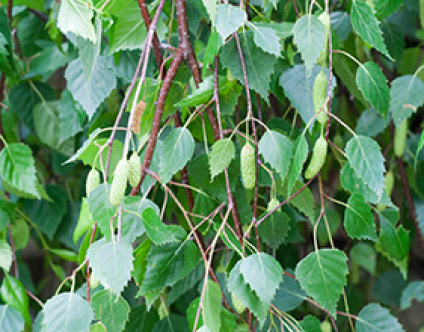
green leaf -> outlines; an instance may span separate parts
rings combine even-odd
[[[62,0],[58,15],[58,21],[57,25],[62,31],[65,35],[68,32],[72,32],[78,36],[91,40],[93,43],[96,42],[96,35],[94,27],[91,21],[93,16],[93,10],[91,5],[91,1],[85,2],[80,1],[76,0]]]
[[[84,110],[75,102],[69,90],[67,88],[62,94],[60,102],[58,106],[59,114],[60,139],[59,143],[61,143],[67,139],[74,136],[78,133],[82,131],[83,128],[82,125],[86,117]]]
[[[402,291],[402,293],[400,301],[400,308],[403,310],[410,308],[412,304],[412,301],[415,300],[419,302],[423,302],[424,300],[424,281],[420,280],[421,281],[416,281],[410,282],[406,288]]]
[[[109,199],[110,187],[111,185],[106,183],[102,183],[93,190],[91,191],[87,201],[88,201],[89,210],[92,218],[94,220],[98,223],[100,229],[108,240],[111,236],[111,225],[110,227],[111,220],[116,211],[116,207],[112,206]]]
[[[30,147],[22,143],[12,143],[3,148],[0,154],[0,176],[3,182],[7,182],[12,187],[18,190],[32,195],[40,199],[40,196],[36,187],[36,170],[34,165],[34,161]]]
[[[198,264],[196,268],[191,271],[186,277],[175,284],[170,290],[167,295],[166,301],[166,305],[169,306],[175,302],[182,295],[195,286],[202,277],[204,273],[204,264]]]
[[[99,240],[90,247],[87,253],[91,268],[104,287],[109,289],[116,294],[121,293],[131,277],[131,272],[133,269],[133,263],[132,248],[129,246],[121,243],[113,242],[106,242]]]
[[[154,244],[159,245],[164,245],[170,243],[177,242],[181,242],[187,234],[182,227],[178,225],[167,225],[162,222],[159,217],[157,213],[154,209],[149,207],[144,210],[142,214],[142,219],[143,225],[147,235]]]
[[[65,72],[65,76],[68,84],[68,88],[75,100],[81,104],[86,112],[89,119],[91,119],[97,108],[111,92],[116,86],[116,77],[109,59],[103,56],[99,56],[92,74],[90,78],[85,77],[82,60],[80,59],[76,59],[69,64]]]
[[[291,162],[287,180],[287,194],[290,195],[292,194],[292,190],[294,186],[302,171],[303,167],[308,155],[308,145],[304,135],[299,135],[294,143],[293,150],[293,157]]]
[[[285,213],[277,210],[259,225],[259,232],[261,239],[273,249],[277,249],[285,240],[287,236],[290,229],[290,221],[289,216]]]
[[[101,128],[97,128],[92,132],[91,132],[89,136],[84,142],[82,146],[78,149],[76,153],[63,163],[63,165],[76,161],[83,153],[92,143],[95,138],[101,133]]]
[[[351,19],[352,27],[361,38],[382,53],[392,60],[391,56],[388,52],[382,36],[382,32],[379,26],[379,21],[375,17],[371,8],[365,3],[359,0],[355,0],[352,4],[351,9]]]
[[[268,100],[268,94],[269,84],[275,60],[274,56],[257,47],[253,40],[253,31],[248,31],[238,35],[240,40],[240,47],[241,47],[246,69],[249,87],[260,94],[264,100]],[[222,49],[220,59],[224,67],[228,68],[233,76],[242,84],[245,85],[239,54],[235,40],[231,39]]]
[[[299,281],[302,288],[316,301],[324,308],[334,315],[339,298],[343,291],[343,289],[346,284],[346,276],[348,272],[347,264],[347,257],[344,252],[337,249],[320,249],[311,253],[299,262],[296,267],[295,274]]]
[[[244,280],[257,295],[263,303],[269,306],[282,279],[283,270],[278,262],[270,255],[263,253],[256,253],[242,260],[240,267],[240,271]]]
[[[293,145],[289,139],[284,135],[276,131],[268,130],[262,137],[259,142],[259,153],[264,157],[265,161],[269,163],[279,174],[282,179],[286,177],[288,172],[291,160]]]
[[[52,201],[40,200],[25,200],[23,210],[28,216],[39,228],[42,232],[52,239],[62,221],[67,209],[67,198],[66,193],[60,186],[49,185],[45,187],[47,192],[52,199]]]
[[[35,58],[31,60],[28,73],[26,73],[25,78],[32,78],[38,75],[42,75],[44,79],[48,79],[57,69],[66,65],[69,60],[67,55],[62,52],[55,46],[51,46],[43,49]],[[0,45],[1,43],[1,34],[0,36]]]
[[[399,126],[401,122],[409,118],[416,109],[422,105],[424,101],[424,84],[418,76],[405,75],[404,76],[398,77],[391,83],[391,98],[390,111],[396,126]]]
[[[145,209],[149,208],[153,210],[156,214],[159,214],[159,209],[157,205],[148,199],[138,196],[133,197],[129,196],[124,198],[122,209],[128,213],[124,213],[122,221],[121,238],[121,242],[125,243],[130,244],[138,237],[143,235],[145,231],[142,220],[142,214]]]
[[[290,101],[292,105],[300,115],[305,124],[308,124],[315,114],[315,109],[313,99],[313,87],[315,79],[319,72],[323,70],[329,78],[328,69],[315,65],[310,74],[304,65],[296,65],[284,71],[279,78],[279,84],[284,90],[285,94]],[[336,81],[333,77],[332,84],[333,84],[332,89],[336,88]],[[312,131],[313,122],[310,127]]]
[[[383,194],[384,182],[384,159],[381,153],[381,149],[377,142],[370,138],[365,136],[353,136],[348,142],[345,148],[345,151],[351,167],[354,171],[356,176],[361,179],[368,188],[372,190],[379,198]]]
[[[71,156],[74,151],[74,140],[68,140],[61,143],[60,134],[60,128],[59,113],[58,109],[59,103],[58,101],[51,101],[49,102],[43,102],[35,106],[33,110],[34,124],[36,132],[39,137],[41,142],[54,149],[66,156]]]
[[[124,298],[111,292],[107,290],[102,290],[94,294],[92,298],[92,306],[95,313],[95,319],[100,320],[102,324],[106,327],[106,331],[110,331],[119,332],[123,331],[126,323],[129,317],[130,307]]]
[[[136,2],[125,0],[127,1],[122,1],[116,2],[115,1],[113,14],[116,18],[109,32],[110,48],[109,53],[111,54],[123,50],[127,50],[142,49],[147,35],[147,31],[138,6]]]
[[[203,307],[203,320],[205,325],[209,330],[211,332],[219,332],[221,328],[221,314],[223,310],[221,302],[222,298],[221,290],[218,284],[210,280],[207,280],[204,298]]]
[[[80,237],[84,235],[91,227],[94,223],[94,221],[89,211],[89,207],[87,199],[84,196],[82,199],[80,212],[78,220],[74,230],[73,237],[74,243],[76,243]]]
[[[134,307],[131,310],[130,317],[128,323],[126,327],[125,332],[135,332],[152,331],[154,325],[158,320],[159,318],[157,314],[156,310],[152,310],[148,311],[144,304],[140,306]]]
[[[11,266],[12,262],[12,251],[10,246],[6,241],[2,240],[0,240],[0,266],[3,270],[4,273],[8,272]]]
[[[24,330],[25,322],[21,315],[14,309],[8,305],[0,305],[0,330],[3,331],[14,331],[19,332]]]
[[[194,152],[194,140],[189,130],[183,127],[172,130],[166,138],[163,144],[163,148],[160,161],[160,177],[162,182],[165,183],[169,182],[174,174],[184,167],[191,158]]]
[[[91,322],[94,317],[91,307],[82,297],[74,293],[60,293],[62,294],[56,295],[47,301],[43,309],[44,315],[45,332],[55,332],[59,331],[64,332],[87,331],[89,330]]]
[[[300,320],[300,324],[303,330],[303,331],[310,332],[321,332],[321,323],[316,316],[308,315],[301,321]]]
[[[358,88],[356,84],[355,76],[353,72],[353,69],[349,66],[348,62],[342,54],[335,53],[333,56],[333,67],[337,76],[342,80],[344,84],[352,95],[359,101],[360,101],[363,106],[367,107],[368,105],[362,94]]]
[[[362,66],[358,67],[356,74],[356,83],[358,87],[361,91],[365,98],[371,105],[375,110],[385,118],[387,115],[390,103],[390,91],[388,86],[387,81],[381,69],[378,65],[373,62],[367,62]]]
[[[254,41],[256,45],[266,52],[274,55],[278,57],[281,55],[281,47],[279,37],[273,28],[265,27],[255,26],[254,30]]]
[[[218,141],[213,144],[211,152],[209,156],[209,162],[211,177],[211,181],[217,175],[219,175],[225,168],[229,166],[231,162],[235,157],[235,150],[234,143],[229,139],[225,138]]]
[[[27,324],[31,327],[31,318],[29,310],[29,306],[28,297],[24,287],[20,281],[14,277],[8,274],[5,274],[1,288],[1,296],[4,302],[19,312],[22,316]]]
[[[215,27],[217,31],[220,35],[223,41],[229,36],[238,30],[244,24],[247,19],[246,12],[239,8],[228,4],[219,4],[217,7],[217,11],[215,23]]]
[[[378,19],[382,19],[387,17],[396,11],[399,7],[402,2],[402,0],[375,0],[372,2],[374,6],[374,10],[376,11],[376,16]]]
[[[297,20],[293,28],[294,37],[294,41],[297,45],[300,52],[305,63],[306,68],[309,73],[311,72],[320,54],[324,48],[327,36],[325,27],[321,21],[315,16],[311,15],[305,15],[298,20]]]
[[[177,243],[174,243],[162,246],[158,246],[152,245],[147,259],[148,263],[143,282],[139,291],[143,294],[156,290],[161,290],[167,286],[171,286],[188,275],[192,269],[196,267],[200,258],[200,254],[198,249],[194,243],[190,241],[186,241],[181,244]]]
[[[202,0],[202,2],[209,16],[211,22],[215,22],[217,13],[217,1],[215,0]]]
[[[404,330],[395,317],[390,314],[389,310],[375,303],[371,303],[366,306],[360,311],[356,320],[355,326],[356,332],[379,332],[383,331],[398,332],[404,331]]]
[[[241,272],[240,269],[243,261],[241,259],[234,267],[231,271],[229,275],[228,282],[228,287],[229,291],[233,292],[235,297],[238,299],[256,315],[260,321],[264,321],[266,317],[269,306],[269,304],[263,303],[257,294],[250,287],[245,281]]]
[[[301,287],[298,280],[288,275],[284,274],[283,276],[283,280],[280,284],[277,290],[274,298],[272,302],[274,305],[284,312],[291,311],[299,306],[306,298],[306,294]],[[287,270],[285,271],[291,274],[295,273],[291,270]]]
[[[367,243],[356,243],[352,248],[350,252],[350,257],[352,260],[354,262],[365,269],[373,275],[375,274],[376,260],[377,256],[374,247]]]
[[[311,220],[311,221],[315,219],[315,202],[314,197],[311,191],[307,186],[288,202]],[[296,182],[292,190],[293,194],[300,190],[305,184],[300,181],[296,181]],[[279,195],[286,197],[287,189],[284,184],[281,188],[277,186],[277,191]]]
[[[377,194],[368,187],[361,178],[358,177],[348,161],[342,168],[340,176],[342,187],[349,192],[353,194],[355,193],[360,195],[364,197],[365,201],[376,205],[379,201]]]
[[[375,241],[377,240],[377,236],[374,223],[374,218],[371,212],[371,207],[367,204],[362,196],[358,194],[354,194],[348,199],[347,205],[344,216],[344,226],[347,233],[351,238],[363,239],[367,239]]]
[[[399,268],[405,279],[407,272],[407,268],[406,264],[409,257],[409,245],[410,241],[409,236],[409,231],[404,229],[403,225],[396,227],[396,225],[399,219],[399,213],[397,209],[389,208],[379,213],[380,223],[380,233],[376,246],[377,250],[381,252]]]

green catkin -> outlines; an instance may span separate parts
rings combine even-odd
[[[313,89],[313,99],[315,111],[317,114],[317,120],[323,125],[325,125],[327,119],[326,108],[327,83],[327,76],[322,69],[315,79]]]
[[[321,52],[317,60],[317,64],[323,67],[326,67],[327,63],[328,53],[328,36],[330,28],[330,18],[328,13],[327,12],[323,12],[318,18],[324,26],[326,30],[326,37],[323,50]]]
[[[141,159],[138,155],[138,154],[134,152],[131,156],[129,160],[129,182],[131,186],[132,187],[136,187],[138,184],[140,180],[141,176]]]
[[[129,162],[125,159],[121,159],[118,163],[116,167],[114,176],[111,187],[110,196],[110,201],[111,205],[115,206],[119,205],[122,201],[124,196],[128,180],[129,172]]]
[[[88,196],[92,190],[94,190],[100,183],[100,175],[98,171],[94,168],[92,168],[89,172],[86,179],[86,194],[88,198]]]
[[[246,189],[253,189],[255,186],[256,177],[255,156],[255,151],[252,145],[247,142],[243,147],[241,151],[241,172],[243,184]]]
[[[233,293],[232,291],[231,294],[231,300],[235,309],[238,314],[242,314],[244,312],[245,308],[245,307],[242,302],[242,301],[237,298]]]
[[[395,132],[394,143],[394,152],[396,157],[402,157],[404,153],[406,145],[407,132],[408,128],[408,122],[409,121],[405,120],[396,128]]]
[[[313,153],[309,164],[306,170],[304,175],[306,179],[310,179],[314,177],[321,169],[323,166],[326,159],[328,145],[324,137],[320,136],[317,140],[314,146]]]

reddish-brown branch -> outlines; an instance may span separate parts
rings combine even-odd
[[[149,168],[150,166],[157,140],[164,107],[167,96],[173,80],[180,66],[183,59],[183,53],[181,48],[179,48],[176,53],[174,58],[164,79],[163,83],[160,90],[156,108],[150,136],[145,155],[142,165],[141,170],[141,178],[137,186],[132,189],[131,194],[133,197],[139,192],[140,188],[145,176],[145,170]]]
[[[153,46],[154,54],[158,68],[161,68],[163,60],[160,48],[160,42],[159,40],[156,32],[154,32],[152,42]],[[144,0],[138,0],[138,4],[147,30],[149,30],[151,23],[151,18],[146,4]]]

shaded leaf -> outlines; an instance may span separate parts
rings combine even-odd
[[[5,274],[2,285],[0,290],[2,299],[5,303],[19,312],[25,320],[26,324],[31,325],[31,318],[29,310],[29,303],[27,294],[24,287],[20,281],[14,277],[8,274]]]
[[[274,56],[257,47],[253,40],[253,31],[248,31],[238,35],[240,40],[240,44],[246,69],[249,87],[260,94],[264,100],[268,100],[268,92],[271,75],[273,71],[273,65],[275,60]],[[231,39],[222,49],[220,59],[224,67],[228,68],[233,76],[242,84],[245,85],[242,68],[241,66],[239,53],[234,39]]]
[[[382,331],[399,332],[404,331],[404,330],[395,317],[390,314],[389,310],[375,303],[371,303],[366,306],[360,311],[355,324],[355,328],[357,332],[378,332]]]
[[[402,291],[402,293],[400,301],[400,306],[402,310],[404,310],[411,307],[413,299],[419,302],[423,302],[424,300],[424,281],[420,280],[421,281],[416,281],[410,282],[406,288]]]
[[[280,284],[277,290],[274,298],[272,302],[273,304],[283,311],[290,311],[298,307],[306,298],[306,294],[300,286],[299,281],[288,275],[284,274],[283,276],[283,280]],[[287,273],[294,274],[293,270],[286,270]]]
[[[305,124],[308,124],[315,114],[315,109],[313,99],[313,87],[315,79],[319,72],[323,69],[328,81],[328,69],[320,67],[321,66],[315,65],[309,75],[306,68],[304,65],[296,65],[284,71],[279,78],[279,83],[287,97],[300,115]],[[332,88],[334,91],[337,82],[333,76],[332,83]],[[312,131],[313,124],[312,122],[310,128]]]
[[[259,232],[261,239],[273,249],[277,249],[285,240],[287,236],[290,229],[290,223],[289,216],[285,213],[277,210],[266,219],[259,225]]]

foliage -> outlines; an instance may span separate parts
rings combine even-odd
[[[0,269],[0,331],[129,331],[383,331],[418,330],[424,326],[422,314],[414,322],[403,319],[402,311],[412,315],[418,302],[424,302],[424,130],[424,83],[422,45],[424,38],[424,1],[404,0],[293,1],[277,0],[221,2],[214,0],[65,0],[0,0]]]

